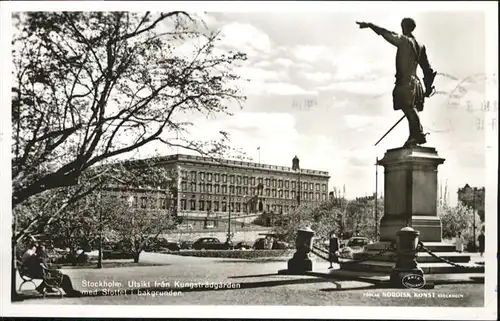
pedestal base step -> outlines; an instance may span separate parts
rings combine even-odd
[[[471,257],[468,253],[448,252],[440,252],[435,254],[439,255],[438,256],[446,259],[452,262],[459,263],[466,263],[470,262]],[[441,261],[426,252],[417,252],[417,263],[439,263],[443,261]],[[373,260],[378,261],[396,262],[396,252],[386,252],[373,258]],[[361,260],[368,256],[377,254],[380,251],[368,250],[369,251],[354,254],[354,260]]]
[[[463,268],[453,266],[449,264],[442,262],[444,263],[422,263],[418,265],[422,270],[426,274],[457,273],[484,273],[484,266],[479,266],[475,264],[467,263],[462,263]],[[390,273],[395,264],[394,262],[378,261],[364,261],[359,263],[345,263],[341,264],[341,270],[351,271],[366,272],[373,272]]]
[[[441,242],[423,242],[423,245],[431,251],[436,253],[439,252],[454,252],[456,247],[452,244],[445,243]],[[378,243],[373,243],[366,246],[366,250],[369,251],[379,251],[385,248],[390,245],[390,242],[376,242]]]

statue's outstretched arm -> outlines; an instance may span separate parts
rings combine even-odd
[[[402,37],[398,34],[394,32],[388,30],[384,28],[378,26],[372,23],[358,22],[357,23],[360,27],[361,28],[369,28],[379,35],[380,35],[387,41],[396,47],[400,45],[402,41]]]

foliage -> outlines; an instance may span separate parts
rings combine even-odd
[[[458,190],[458,196],[460,203],[469,208],[475,209],[477,211],[480,218],[482,222],[484,222],[485,204],[485,188],[472,188],[467,183],[465,187]]]
[[[461,232],[463,237],[469,241],[473,240],[473,235],[474,215],[472,210],[462,204],[453,207],[445,204],[438,205],[438,216],[440,217],[442,225],[442,237],[445,239],[451,239],[456,237],[459,231]],[[476,238],[479,236],[481,227],[481,222],[479,217],[476,213],[475,218]]]
[[[86,171],[86,177],[92,177],[91,181],[83,180],[78,186],[51,190],[31,198],[14,209],[18,224],[15,235],[17,240],[34,238],[46,244],[50,244],[59,248],[69,248],[71,257],[73,257],[77,249],[82,248],[86,250],[90,248],[96,249],[102,231],[103,239],[114,242],[125,241],[128,245],[128,250],[138,257],[144,246],[142,240],[152,232],[153,237],[171,226],[171,216],[175,214],[175,208],[159,209],[155,212],[161,216],[153,218],[149,211],[139,210],[140,219],[134,221],[137,237],[131,238],[131,225],[125,224],[132,214],[137,213],[129,208],[129,202],[117,197],[113,198],[110,194],[114,190],[125,190],[123,197],[127,198],[132,195],[140,195],[130,189],[136,187],[148,188],[158,194],[163,194],[166,198],[173,199],[178,195],[175,186],[177,179],[177,171],[159,166],[153,166],[154,162],[148,160],[134,166],[115,163],[112,167],[101,167]],[[86,191],[84,196],[68,204],[66,195]],[[149,187],[144,183],[153,183]],[[54,197],[45,197],[50,194]]]
[[[309,226],[315,233],[315,238],[321,240],[328,240],[330,232],[334,231],[338,236],[342,235],[346,238],[350,237],[356,233],[360,235],[368,237],[372,239],[376,239],[375,230],[374,205],[374,201],[358,200],[347,200],[343,198],[334,198],[318,204],[309,203],[303,204],[277,223],[274,229],[275,233],[283,235],[283,239],[288,242],[293,242],[296,236],[297,229],[300,227]],[[379,213],[379,218],[381,218],[383,213],[383,201],[378,201]]]
[[[113,12],[25,12],[14,15],[16,31],[12,40],[14,65],[12,94],[13,154],[12,169],[13,191],[12,208],[17,206],[30,198],[44,194],[40,201],[53,196],[45,193],[63,187],[74,186],[89,168],[130,152],[155,141],[212,155],[227,153],[228,134],[221,131],[221,141],[203,142],[187,141],[180,136],[176,143],[166,138],[174,133],[183,135],[190,124],[185,122],[182,117],[196,113],[212,117],[221,113],[228,113],[226,100],[234,100],[239,103],[244,99],[233,85],[238,76],[232,72],[232,66],[246,59],[243,53],[218,54],[214,50],[219,34],[202,29],[200,22],[183,12],[153,13]]]
[[[115,223],[108,227],[116,236],[115,241],[120,241],[122,250],[133,254],[134,262],[138,263],[140,253],[144,250],[149,243],[157,239],[160,234],[164,233],[175,226],[174,213],[172,208],[165,208],[149,209],[145,210],[136,208],[130,204],[121,202],[117,199],[115,203],[111,203],[112,209],[105,214]]]

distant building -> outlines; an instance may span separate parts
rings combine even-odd
[[[254,220],[259,215],[265,213],[272,213],[278,215],[285,215],[296,208],[300,191],[300,204],[306,203],[326,201],[328,196],[328,185],[329,177],[328,172],[308,169],[294,170],[290,167],[271,165],[242,161],[219,159],[197,156],[177,154],[155,159],[155,166],[162,166],[177,171],[178,181],[172,184],[176,186],[175,194],[152,188],[122,190],[117,196],[124,200],[133,201],[135,207],[156,209],[175,208],[172,212],[178,217],[178,221],[182,221],[181,227],[187,229],[220,229],[227,224],[230,212],[232,224],[239,227]],[[130,163],[140,164],[141,160]]]

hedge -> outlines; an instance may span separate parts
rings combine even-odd
[[[296,250],[284,249],[282,250],[249,250],[245,251],[241,250],[190,250],[172,251],[160,252],[170,254],[183,256],[206,257],[229,258],[244,259],[264,258],[277,257],[287,257],[292,255]]]

